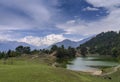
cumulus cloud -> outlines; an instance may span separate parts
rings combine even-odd
[[[61,35],[52,34],[48,35],[44,37],[39,37],[31,36],[27,36],[17,41],[24,42],[37,46],[49,46],[53,44],[61,41],[65,39],[66,38],[62,35]]]

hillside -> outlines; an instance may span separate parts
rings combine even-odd
[[[119,33],[112,31],[108,31],[110,32],[103,32],[99,34],[95,37],[85,43],[80,46],[80,48],[85,47],[87,48],[89,52],[93,54],[97,53],[101,55],[110,55],[116,57],[120,56],[120,31]]]

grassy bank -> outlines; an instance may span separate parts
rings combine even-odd
[[[68,70],[61,68],[57,68],[49,66],[49,64],[43,61],[49,61],[45,58],[43,58],[39,57],[41,58],[36,57],[35,59],[35,57],[31,58],[27,57],[19,57],[21,58],[16,58],[8,59],[5,64],[3,62],[5,61],[1,60],[0,61],[0,82],[94,82],[92,81],[97,82],[120,82],[119,80],[120,76],[119,73],[120,75],[120,70],[116,73],[112,75],[110,75],[112,78],[112,80],[108,79],[106,79],[103,77],[98,76],[94,76],[84,73],[80,72],[76,72]]]

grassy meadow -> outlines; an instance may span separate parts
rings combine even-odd
[[[58,68],[50,66],[50,63],[48,63],[49,58],[35,57],[19,57],[15,58],[11,58],[7,60],[5,60],[1,59],[0,62],[0,82],[94,82],[92,81],[97,82],[120,82],[120,70],[117,72],[109,76],[113,79],[105,79],[104,77],[98,76],[94,76],[86,73],[80,72],[71,71],[63,68]]]

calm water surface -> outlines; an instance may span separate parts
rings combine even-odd
[[[93,60],[94,59],[98,59],[98,57],[79,57],[70,62],[72,64],[67,64],[67,69],[78,71],[82,71],[86,72],[95,70],[99,70],[101,69],[95,67],[99,66],[117,66],[118,64],[119,63],[108,61],[99,61],[95,60],[97,61]],[[100,58],[99,57],[99,59],[100,59]],[[92,68],[92,66],[93,66],[93,67]]]

